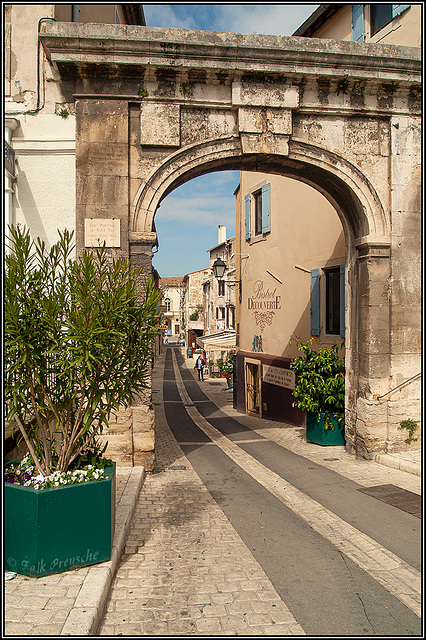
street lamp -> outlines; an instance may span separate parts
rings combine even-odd
[[[221,258],[217,258],[212,266],[213,273],[217,280],[222,280],[224,275],[226,269],[226,264]],[[241,285],[241,280],[236,281],[232,281],[226,280],[226,284],[233,286],[239,286],[240,291],[239,298],[240,303],[242,298]]]
[[[213,272],[215,277],[220,280],[223,279],[224,274],[226,269],[226,264],[221,258],[217,258],[213,264],[212,267]]]

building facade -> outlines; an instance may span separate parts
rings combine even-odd
[[[180,338],[182,319],[183,300],[185,293],[184,277],[176,276],[178,277],[161,277],[159,283],[159,287],[161,294],[162,324],[166,327],[164,337],[167,341],[171,339],[175,341]]]
[[[421,47],[422,25],[422,4],[342,4],[336,3],[321,6],[294,32],[294,36],[356,41],[370,43],[390,44],[417,47]]]
[[[236,236],[226,239],[226,229],[225,225],[218,225],[218,244],[208,250],[210,258],[210,267],[203,284],[204,312],[204,337],[197,343],[206,350],[209,361],[216,362],[218,358],[225,358],[235,349],[236,305],[235,265],[235,246]],[[212,268],[217,258],[225,263],[225,270],[223,278],[219,279],[214,276]]]
[[[298,355],[298,341],[307,341],[312,334],[317,337],[318,346],[329,346],[343,341],[345,332],[344,294],[345,238],[341,222],[335,209],[326,198],[313,188],[298,181],[275,175],[250,172],[242,172],[236,220],[237,238],[237,279],[241,279],[241,299],[237,300],[238,351],[237,356],[237,409],[260,417],[297,424],[304,424],[304,415],[293,407],[294,374],[289,370],[290,360]],[[277,376],[270,376],[274,370]]]
[[[192,345],[195,344],[198,337],[204,335],[204,310],[203,287],[204,282],[209,276],[209,270],[207,268],[188,273],[184,277],[185,292],[184,297],[184,323],[182,329],[184,333],[186,346],[192,349]]]

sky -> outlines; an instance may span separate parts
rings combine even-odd
[[[159,247],[153,258],[153,265],[162,277],[180,276],[209,266],[208,250],[218,244],[218,225],[226,225],[227,239],[235,235],[235,199],[234,192],[239,183],[239,171],[224,171],[209,174],[194,179],[179,187],[162,202],[155,218]],[[231,32],[244,34],[253,33],[271,35],[291,35],[320,5],[309,3],[295,5],[289,4],[176,4],[172,5],[144,3],[143,8],[147,26]]]

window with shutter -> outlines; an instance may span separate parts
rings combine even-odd
[[[254,207],[255,235],[258,235],[262,233],[262,191],[260,190],[253,194],[254,203]]]
[[[395,17],[399,15],[411,6],[410,4],[394,4],[396,5],[392,5],[392,16]]]
[[[345,264],[340,265],[340,335],[343,339],[345,337]]]
[[[315,269],[311,271],[311,284],[310,317],[310,332],[312,336],[320,336],[320,269]]]
[[[251,210],[250,212],[251,206],[251,196],[252,195],[248,194],[245,197],[245,236],[246,240],[249,240],[251,236]]]
[[[360,4],[353,4],[352,7],[352,41],[358,41],[363,42],[365,41],[364,22],[364,5]]]
[[[270,220],[271,206],[270,187],[270,183],[262,186],[262,233],[266,233],[270,232]]]

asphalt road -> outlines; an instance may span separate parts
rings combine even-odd
[[[167,421],[183,451],[215,500],[268,576],[280,596],[308,635],[327,636],[413,636],[421,634],[421,622],[414,613],[330,542],[318,533],[235,462],[198,427],[188,414],[177,388],[170,347],[167,351],[163,392]],[[224,435],[261,463],[307,495],[417,569],[421,568],[421,521],[414,516],[360,492],[360,485],[285,448],[260,436],[222,412],[202,391],[202,387],[185,368],[180,368],[185,388],[192,402],[204,418]],[[183,364],[181,353],[175,350],[178,363]]]

